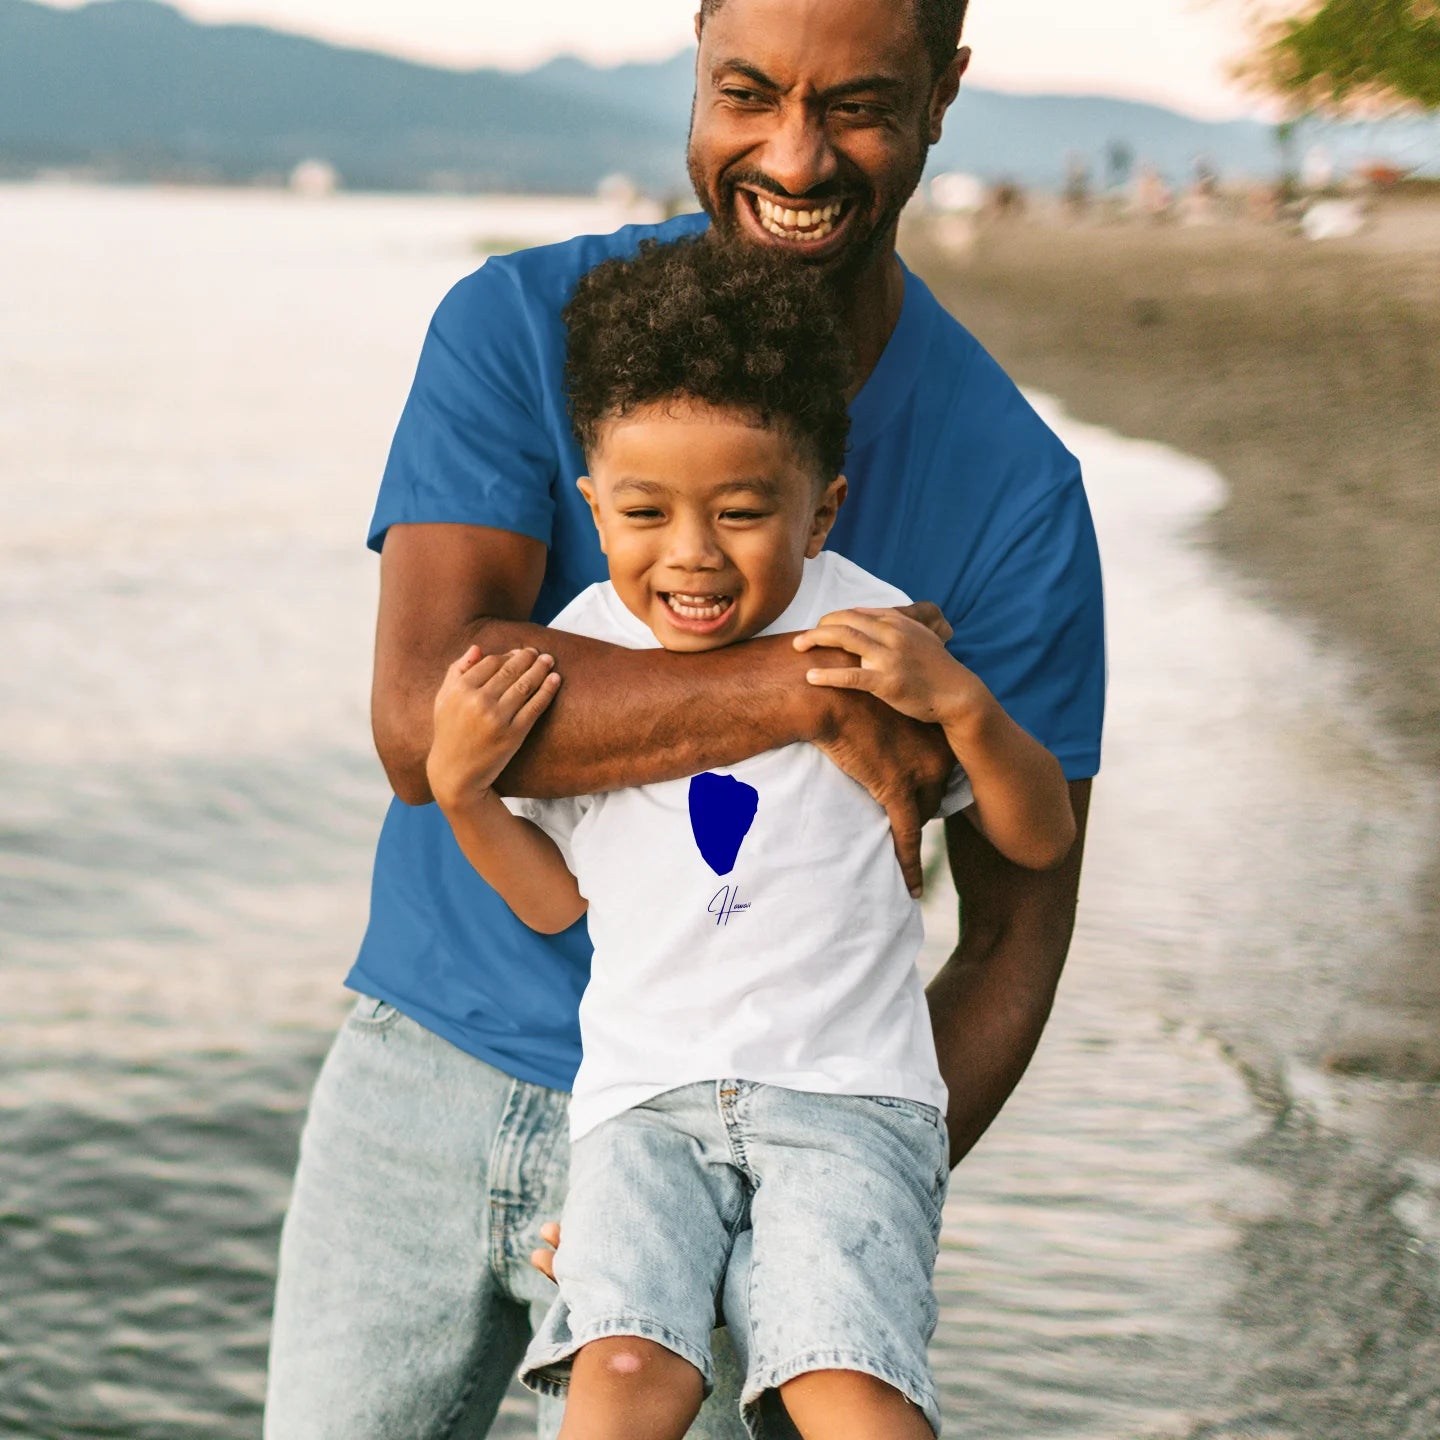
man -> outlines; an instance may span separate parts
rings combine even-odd
[[[433,696],[447,665],[472,642],[491,652],[533,643],[555,655],[566,684],[503,778],[515,795],[573,795],[693,775],[796,740],[816,743],[888,809],[906,878],[919,884],[919,825],[934,810],[950,764],[943,737],[855,695],[805,685],[814,660],[778,636],[695,656],[621,649],[537,628],[605,569],[575,478],[582,470],[561,394],[562,308],[582,272],[653,234],[662,241],[705,228],[706,217],[685,218],[493,260],[456,286],[437,311],[385,473],[370,541],[382,554],[373,711],[376,745],[396,793],[378,847],[370,928],[348,983],[364,995],[316,1083],[282,1247],[267,1412],[269,1440],[484,1435],[549,1284],[527,1263],[540,1221],[559,1214],[564,1182],[565,1093],[578,1062],[577,1008],[589,961],[583,927],[546,939],[526,930],[466,864],[425,786]],[[961,898],[963,938],[929,991],[955,1162],[976,1142],[1022,1075],[1048,1015],[1073,922],[1090,778],[1098,766],[1104,666],[1098,562],[1078,467],[983,351],[897,262],[895,229],[969,60],[958,44],[965,0],[704,0],[688,166],[715,242],[771,246],[830,275],[843,304],[856,371],[847,501],[829,544],[899,588],[935,601],[955,627],[952,650],[1065,766],[1081,840],[1061,867],[1039,875],[1005,863],[963,819],[946,824],[951,871]],[[734,1426],[723,1405],[711,1403],[711,1424]]]

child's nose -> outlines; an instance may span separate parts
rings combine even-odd
[[[724,563],[724,557],[712,527],[700,521],[683,521],[673,527],[667,560],[674,569],[709,570],[721,568]]]

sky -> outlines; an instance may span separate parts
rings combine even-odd
[[[1227,78],[1226,68],[1244,48],[1240,0],[972,0],[966,38],[976,52],[970,77],[983,87],[1012,90],[1110,94],[1155,101],[1212,119],[1260,112],[1259,104]],[[695,0],[179,0],[178,7],[201,21],[246,20],[395,52],[439,64],[525,67],[564,52],[600,62],[667,57],[692,40]]]

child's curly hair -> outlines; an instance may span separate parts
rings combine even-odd
[[[658,401],[679,397],[753,414],[763,426],[784,426],[830,479],[841,471],[849,425],[845,394],[850,372],[848,353],[833,300],[822,276],[794,260],[698,237],[666,244],[644,241],[635,259],[609,259],[586,274],[562,315],[569,333],[565,380],[572,421],[583,449],[593,454],[601,424]]]

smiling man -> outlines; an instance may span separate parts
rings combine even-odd
[[[1082,838],[1091,777],[1098,768],[1105,668],[1098,559],[1078,466],[985,353],[894,254],[897,221],[959,87],[969,53],[957,49],[965,0],[709,0],[702,6],[688,169],[705,214],[493,259],[454,288],[436,312],[386,468],[369,541],[382,557],[373,702],[374,738],[396,795],[378,843],[370,925],[347,983],[362,995],[316,1082],[281,1252],[266,1420],[268,1440],[484,1436],[550,1285],[527,1263],[541,1221],[558,1215],[565,1185],[565,1097],[579,1061],[577,1012],[590,961],[584,926],[544,937],[525,928],[467,864],[425,783],[434,693],[448,665],[473,642],[490,652],[532,644],[554,655],[565,684],[503,779],[510,794],[543,797],[586,794],[695,775],[795,741],[813,742],[885,805],[907,880],[919,884],[919,824],[934,811],[951,767],[943,735],[855,694],[805,684],[816,659],[778,635],[700,654],[628,650],[541,627],[606,568],[576,477],[584,468],[565,410],[563,308],[584,272],[650,237],[769,247],[823,271],[836,289],[854,361],[848,496],[828,545],[897,587],[936,603],[954,627],[951,651],[1064,766]],[[1073,925],[1081,844],[1059,868],[1039,874],[1008,864],[963,820],[947,821],[947,843],[964,922],[959,946],[929,991],[956,1162],[985,1130],[1022,1074],[1046,1021]],[[733,1395],[722,1384],[700,1420],[709,1433],[739,1433]]]

